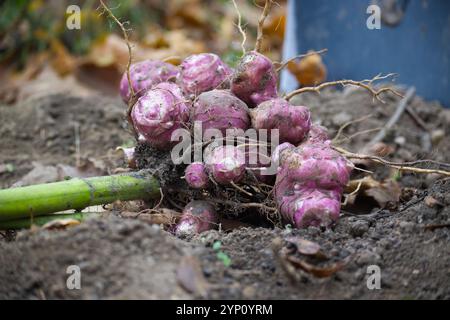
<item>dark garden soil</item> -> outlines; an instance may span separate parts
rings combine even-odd
[[[45,299],[163,298],[268,299],[338,299],[346,298],[450,299],[450,179],[443,179],[433,175],[423,176],[405,174],[395,177],[404,189],[398,204],[385,210],[372,203],[359,212],[344,208],[342,217],[333,228],[326,230],[311,227],[307,229],[243,227],[228,231],[209,231],[190,239],[179,239],[158,227],[139,220],[121,218],[114,212],[90,219],[77,226],[61,231],[38,229],[18,232],[15,237],[5,233],[0,241],[0,298]],[[120,101],[96,96],[90,98],[62,95],[53,95],[9,106],[0,106],[0,166],[0,187],[9,187],[39,163],[48,166],[61,164],[74,166],[76,162],[76,140],[80,141],[79,158],[104,161],[103,171],[109,172],[114,168],[107,160],[114,148],[130,141],[130,136],[124,129],[123,115],[124,107]],[[426,124],[426,129],[405,112],[383,141],[393,148],[392,160],[409,161],[426,158],[450,163],[450,111],[433,102],[425,102],[417,96],[409,106]],[[350,126],[345,131],[344,138],[367,129],[383,127],[394,111],[399,99],[386,97],[386,105],[375,102],[365,93],[347,90],[343,92],[328,91],[319,95],[304,95],[296,101],[310,107],[314,119],[330,129],[331,136],[346,122],[371,114],[370,118]],[[81,268],[81,290],[69,290],[66,285],[67,269],[72,264]],[[375,133],[371,132],[344,141],[343,146],[352,151],[361,151]],[[379,266],[381,273],[381,289],[368,290],[368,267],[372,265]],[[301,255],[301,245],[292,244],[302,238],[320,244],[320,252],[308,257]],[[377,179],[392,177],[392,172],[384,167],[375,167]],[[333,273],[323,279],[314,275]],[[73,123],[78,123],[78,135]]]

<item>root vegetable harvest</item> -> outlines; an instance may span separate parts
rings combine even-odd
[[[255,50],[245,53],[234,72],[213,53],[193,55],[185,59],[179,68],[161,61],[144,61],[131,66],[131,49],[126,31],[123,26],[101,0],[102,6],[121,28],[130,51],[129,64],[120,84],[120,92],[124,101],[128,103],[128,120],[136,132],[136,140],[143,141],[158,149],[167,150],[172,146],[171,135],[175,129],[191,127],[193,121],[201,121],[204,129],[216,129],[224,133],[229,129],[245,130],[251,125],[256,129],[279,130],[281,143],[272,153],[272,161],[279,163],[274,189],[274,195],[279,213],[296,227],[327,226],[338,219],[342,193],[353,167],[347,158],[361,157],[331,145],[325,128],[311,124],[310,113],[306,107],[292,105],[289,101],[293,96],[305,92],[317,92],[323,88],[334,85],[354,85],[367,89],[377,100],[382,92],[389,92],[401,95],[389,88],[373,89],[371,83],[391,76],[378,76],[373,79],[359,82],[347,80],[324,83],[318,86],[298,89],[280,99],[277,89],[278,76],[272,60],[260,53],[263,35],[262,27],[272,4],[272,0],[266,0],[263,12],[258,23],[258,36]],[[92,205],[109,203],[118,200],[130,200],[160,197],[160,189],[157,180],[144,170],[132,174],[84,179],[76,179],[50,184],[4,190],[0,190],[0,221],[10,221],[70,209],[79,210]],[[244,149],[231,145],[222,146],[210,145],[205,149],[205,163],[193,163],[186,168],[185,178],[189,186],[196,189],[207,189],[210,178],[221,185],[232,185],[245,193],[237,184],[245,178],[246,166],[264,179],[264,166],[255,169],[254,164],[246,164],[246,155]],[[203,201],[193,201],[185,207],[180,223],[175,230],[178,235],[197,233],[213,228],[217,220],[215,209],[210,203]],[[416,168],[396,165],[374,157],[370,159],[403,170],[450,175],[448,171]],[[242,207],[267,207],[259,203],[241,203]],[[229,199],[218,199],[217,202],[230,202]],[[176,83],[169,82],[176,79]]]

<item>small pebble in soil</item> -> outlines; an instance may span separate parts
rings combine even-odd
[[[402,221],[399,223],[399,227],[401,231],[406,232],[412,232],[415,228],[415,223],[406,221]]]
[[[381,260],[381,259],[380,255],[374,252],[368,250],[364,250],[359,253],[357,258],[356,263],[361,266],[376,264],[378,264]]]
[[[361,220],[354,222],[351,226],[350,230],[350,234],[354,237],[362,237],[369,229],[369,224],[368,222],[363,220]]]

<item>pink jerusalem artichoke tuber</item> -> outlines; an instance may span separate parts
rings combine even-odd
[[[284,99],[280,98],[275,98],[263,102],[257,106],[257,108],[251,110],[250,113],[252,120],[252,125],[256,130],[265,129],[269,130],[274,129],[279,129],[279,143],[289,142],[296,145],[305,139],[310,129],[311,123],[310,111],[306,107],[302,106],[294,106]]]
[[[218,183],[226,185],[239,182],[244,177],[246,168],[245,159],[245,152],[241,148],[229,145],[219,146],[205,149],[205,161],[208,172],[212,174],[214,178]]]
[[[327,131],[328,130],[324,127],[316,124],[313,124],[310,129],[308,137],[306,142],[309,143],[324,143],[327,141],[329,141],[329,137]]]
[[[171,64],[155,60],[147,60],[133,64],[130,68],[130,75],[131,81],[135,94],[139,97],[143,95],[150,88],[159,83],[168,81],[171,79],[175,80],[179,71],[178,67]],[[122,77],[120,84],[120,93],[124,102],[128,103],[130,99],[130,93],[127,73],[125,72]]]
[[[236,97],[230,92],[226,90],[213,90],[200,94],[192,109],[191,118],[192,121],[198,121],[202,123],[202,131],[204,134],[206,129],[218,129],[225,135],[227,129],[241,129],[246,130],[250,125],[250,119],[248,113],[248,108],[245,103]]]
[[[284,218],[292,223],[297,227],[306,227],[310,225],[319,226],[327,226],[338,219],[343,188],[348,182],[353,165],[344,157],[332,149],[328,144],[320,143],[305,143],[297,147],[283,144],[279,153],[279,166],[275,186],[275,198],[280,212]]]
[[[241,60],[231,80],[231,90],[235,95],[246,103],[250,107],[254,107],[267,100],[277,97],[277,85],[278,79],[276,71],[271,60],[258,52],[252,51],[246,54]]]
[[[198,234],[205,231],[213,229],[218,222],[218,218],[214,206],[210,203],[206,201],[194,200],[187,204],[184,209],[180,220],[175,230],[175,234],[179,236],[186,236]]]
[[[175,83],[162,83],[149,90],[140,97],[134,106],[131,114],[134,125],[138,134],[142,135],[149,144],[158,149],[166,149],[173,145],[171,141],[171,134],[177,129],[185,127],[185,123],[189,121],[189,105],[184,99],[182,95],[181,90]]]
[[[178,81],[185,94],[192,95],[198,95],[204,92],[220,88],[229,88],[230,80],[232,73],[232,69],[221,60],[216,54],[210,53],[203,53],[189,56],[181,63],[180,68],[181,69],[178,77]]]
[[[196,189],[202,189],[207,187],[209,183],[209,178],[204,164],[200,162],[195,162],[188,165],[185,170],[185,179],[189,186]]]

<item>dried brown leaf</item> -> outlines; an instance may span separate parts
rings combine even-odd
[[[61,230],[65,229],[69,227],[75,226],[80,224],[80,221],[79,221],[75,219],[68,218],[66,219],[61,219],[52,221],[47,223],[42,226],[43,229],[50,230]]]

